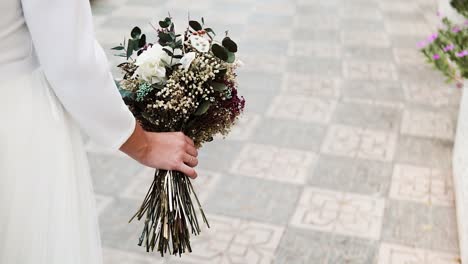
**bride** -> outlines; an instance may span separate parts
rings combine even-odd
[[[0,264],[102,264],[101,248],[95,203],[87,160],[80,133],[81,127],[93,140],[109,150],[119,150],[146,166],[181,171],[193,178],[197,176],[194,168],[197,164],[197,152],[192,141],[181,133],[150,133],[143,130],[122,101],[108,68],[108,62],[101,47],[97,43],[93,34],[92,16],[88,0],[0,0],[0,119],[2,123],[0,127]]]

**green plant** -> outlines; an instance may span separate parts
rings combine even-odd
[[[438,32],[431,35],[425,40],[417,44],[427,59],[427,62],[432,65],[443,74],[447,77],[447,82],[451,82],[455,81],[460,86],[464,79],[468,79],[468,0],[452,0],[451,5],[461,14],[467,18],[463,25],[455,24],[446,17],[442,18],[442,25],[438,30]]]

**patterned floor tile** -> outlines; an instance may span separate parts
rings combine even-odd
[[[344,18],[353,19],[364,19],[371,21],[382,21],[383,17],[382,12],[378,9],[371,7],[363,5],[364,6],[347,6],[347,7],[340,10],[340,16]]]
[[[387,35],[381,32],[363,31],[352,31],[354,32],[347,31],[343,31],[341,35],[341,39],[344,46],[354,46],[375,47],[386,48],[390,47],[390,41]]]
[[[352,236],[378,240],[380,236],[382,222],[385,203],[384,199],[361,195],[348,193],[330,191],[326,190],[309,187],[304,190],[296,210],[291,220],[291,225],[301,228]]]
[[[402,85],[398,82],[394,81],[354,81],[349,80],[341,82],[341,92],[345,100],[353,101],[358,102],[372,102],[381,103],[385,105],[399,105],[404,98],[404,94],[402,89]]]
[[[267,145],[274,145],[278,147],[300,150],[319,152],[322,141],[326,133],[326,125],[316,124],[306,126],[301,122],[297,122],[293,120],[289,120],[273,118],[264,118],[258,125],[251,138],[251,142]]]
[[[121,197],[139,201],[142,202],[146,195],[149,188],[154,179],[154,169],[148,168],[141,173],[135,176],[132,182],[122,191],[120,195]],[[194,180],[192,182],[194,188],[200,201],[203,203],[213,188],[217,183],[220,177],[218,173],[201,169],[197,169],[198,177]]]
[[[273,262],[274,258],[274,254],[283,233],[284,227],[232,218],[215,215],[207,215],[210,222],[210,229],[205,228],[200,236],[196,237],[193,241],[193,252],[185,256],[181,259],[173,259],[174,263],[199,263],[226,264],[237,263],[268,264]]]
[[[420,83],[434,83],[439,84],[447,89],[445,82],[445,77],[441,74],[432,74],[428,76],[428,74],[434,70],[428,64],[410,65],[405,64],[403,65],[399,65],[397,72],[400,79],[404,84],[409,82],[414,83],[422,82]]]
[[[274,99],[267,113],[268,117],[280,118],[305,122],[324,123],[328,123],[330,120],[336,105],[336,100],[314,98],[310,98],[295,96],[291,96],[287,95],[283,96],[279,95]]]
[[[307,171],[310,167],[315,165],[317,157],[315,153],[283,148],[268,145],[246,144],[237,159],[235,159],[231,168],[231,172],[247,176],[255,177],[283,182],[298,184],[302,184],[306,182],[307,176]]]
[[[381,32],[385,30],[385,26],[383,22],[384,21],[379,19],[375,20],[369,19],[366,17],[362,17],[358,18],[345,18],[341,19],[340,24],[340,29],[344,31],[360,31]]]
[[[110,196],[98,194],[95,195],[96,201],[96,205],[97,213],[99,214],[103,212],[109,204],[111,204],[114,198],[111,196]]]
[[[410,3],[402,1],[394,1],[390,2],[386,1],[380,1],[379,3],[379,7],[385,12],[386,12],[408,13],[413,14],[417,12],[419,7],[418,7],[417,3],[411,2]]]
[[[435,112],[421,109],[406,109],[403,114],[403,119],[401,129],[401,133],[409,135],[452,140],[454,139],[455,130],[455,126],[456,122],[455,117],[450,116],[448,112],[443,112],[439,111]]]
[[[289,46],[288,51],[289,56],[305,57],[324,58],[339,58],[341,54],[341,48],[337,45],[331,45],[323,43],[318,43],[311,41],[302,41],[296,40],[298,41],[292,41]]]
[[[400,35],[407,35],[424,37],[430,35],[431,31],[430,27],[426,24],[421,22],[410,23],[406,23],[401,21],[390,21],[392,22],[387,21],[386,23],[386,27],[387,31],[391,34]]]
[[[386,162],[374,161],[321,155],[317,162],[317,166],[313,169],[309,175],[309,184],[315,186],[319,186],[327,189],[345,192],[350,192],[377,197],[386,197],[389,191],[392,173],[392,165]]]
[[[240,59],[245,65],[240,69],[243,71],[249,71],[254,70],[263,72],[274,73],[278,76],[284,72],[286,67],[286,56],[280,56],[268,54],[251,54],[249,55],[239,55],[238,59]],[[269,87],[271,86],[265,85],[261,85],[260,87]],[[252,88],[260,88],[254,86]],[[276,76],[273,77],[276,79]]]
[[[298,27],[304,25],[308,25],[312,24],[315,25],[314,29],[321,30],[338,30],[340,25],[340,21],[337,17],[333,16],[327,16],[322,14],[318,14],[313,16],[309,15],[298,15],[294,17],[294,19],[293,26]],[[326,14],[326,9],[321,11]]]
[[[394,156],[396,141],[396,135],[392,133],[371,130],[355,127],[340,125],[332,125],[329,130],[321,149],[322,153],[339,156],[351,157],[352,158],[356,157],[365,159],[385,161],[392,161]]]
[[[390,198],[396,200],[411,201],[423,203],[427,205],[437,205],[454,207],[454,194],[452,176],[450,172],[445,170],[443,171],[435,169],[408,165],[404,164],[397,164],[394,169],[390,193]]]
[[[301,187],[296,185],[281,182],[264,180],[252,177],[247,177],[232,175],[222,175],[221,179],[206,201],[204,207],[206,212],[213,214],[217,214],[278,225],[286,225],[294,211],[298,199],[300,194]]]
[[[239,73],[239,77],[238,81],[239,85],[243,86],[249,90],[257,90],[261,91],[265,90],[272,91],[279,91],[282,81],[282,76],[281,74],[261,72],[257,70],[255,71],[245,71],[249,69],[247,65],[244,70],[246,70]]]
[[[333,119],[333,123],[334,123],[372,129],[386,131],[398,131],[401,120],[401,112],[398,108],[385,106],[379,106],[366,104],[352,103],[342,103],[337,106]]]
[[[340,32],[337,30],[320,30],[312,29],[309,27],[298,27],[294,29],[294,30],[291,36],[292,41],[309,41],[313,42],[317,44],[326,44],[335,45],[341,42]]]
[[[436,86],[432,84],[428,83],[420,83],[406,83],[403,87],[406,100],[414,104],[431,105],[436,107],[451,106],[458,106],[461,90],[453,87],[446,87],[442,85]]]
[[[198,155],[199,163],[198,168],[201,169],[223,173],[228,171],[232,165],[232,161],[237,157],[241,149],[242,149],[243,143],[238,141],[217,140],[215,141],[209,143],[211,144],[205,144],[199,151],[199,157]]]
[[[344,78],[351,80],[365,80],[378,81],[380,80],[393,81],[397,80],[398,76],[395,68],[393,64],[389,63],[370,62],[354,61],[347,61],[343,64]]]
[[[340,93],[340,81],[335,79],[324,78],[311,76],[307,74],[288,73],[283,77],[282,92],[289,95],[309,97],[316,97],[335,98],[339,97]]]
[[[281,264],[356,264],[372,264],[376,263],[377,253],[377,242],[372,240],[343,236],[329,233],[317,232],[310,230],[300,229],[292,227],[286,230],[278,249],[274,263]]]
[[[395,60],[397,64],[405,64],[416,65],[420,65],[425,63],[425,58],[423,54],[418,50],[414,48],[393,48],[393,53]]]
[[[451,162],[453,142],[444,140],[425,138],[410,136],[399,136],[395,158],[396,162],[422,166],[424,167],[447,168],[451,168]]]
[[[229,140],[246,141],[252,137],[253,133],[261,121],[261,117],[257,114],[244,114],[238,121],[238,122],[231,130],[228,138],[227,139]]]
[[[152,255],[149,253],[143,253],[137,254],[139,253],[128,252],[120,250],[109,248],[103,248],[103,256],[104,264],[126,264],[130,263],[135,264],[167,264],[168,262],[167,260],[161,259],[157,256]]]
[[[335,78],[339,78],[342,74],[342,64],[341,60],[330,58],[305,59],[301,57],[296,57],[290,56],[288,62],[287,67],[290,72],[295,72],[303,74],[308,74],[312,76],[320,77]]]
[[[92,153],[88,153],[88,158],[89,157],[91,174],[93,177],[93,184],[95,192],[112,196],[116,195],[122,191],[124,186],[129,184],[134,176],[141,172],[144,167],[137,162],[125,157],[119,157],[112,155]]]
[[[407,263],[430,264],[459,264],[460,262],[459,257],[455,255],[441,252],[436,252],[417,248],[409,247],[393,244],[384,243],[380,246],[379,253],[379,257],[378,264],[398,264]]]
[[[382,229],[382,241],[400,244],[411,247],[425,248],[429,250],[444,251],[456,253],[458,250],[458,240],[456,228],[455,208],[434,206],[389,199],[387,202],[385,213],[384,223]]]
[[[343,58],[346,60],[365,60],[376,61],[387,62],[392,61],[392,50],[389,48],[385,48],[362,46],[347,46],[342,48]]]
[[[133,200],[122,198],[116,198],[103,210],[99,217],[100,228],[102,240],[102,245],[105,247],[137,253],[142,253],[146,251],[144,248],[137,245],[144,223],[135,219],[132,223],[127,223],[133,215],[137,212],[141,202],[140,200]]]

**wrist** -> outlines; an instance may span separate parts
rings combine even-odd
[[[149,152],[150,146],[148,137],[147,133],[141,126],[137,120],[134,131],[127,141],[123,144],[120,150],[136,160],[141,161],[146,157]]]

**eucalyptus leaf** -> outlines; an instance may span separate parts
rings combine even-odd
[[[122,46],[115,46],[117,47],[113,47],[112,50],[122,50],[126,49]]]
[[[143,48],[146,44],[146,36],[144,33],[139,40],[138,45],[139,48]]]
[[[131,37],[135,39],[139,37],[140,36],[142,32],[140,28],[138,27],[134,27],[131,32]]]
[[[212,83],[211,84],[211,85],[215,91],[222,92],[226,90],[227,88],[227,87],[224,83],[214,82]]]
[[[217,35],[216,34],[212,28],[205,28],[204,30],[209,33],[212,33],[213,35]]]
[[[203,29],[199,22],[192,20],[190,21],[189,22],[190,27],[196,31],[202,30]]]
[[[130,91],[123,89],[119,88],[119,90],[120,94],[123,99],[133,99],[135,98],[135,94]]]
[[[198,107],[195,113],[193,114],[196,116],[200,116],[206,113],[211,105],[211,102],[207,101],[203,101]]]
[[[173,56],[173,52],[166,48],[163,48],[163,49],[169,56]]]
[[[235,53],[238,51],[238,48],[236,43],[228,37],[225,37],[222,42],[222,45],[229,51]]]
[[[161,28],[166,28],[170,26],[170,23],[165,21],[159,21],[159,24]]]
[[[218,74],[216,74],[222,77],[224,77],[227,72],[227,69],[220,69]]]
[[[224,61],[227,61],[228,59],[228,53],[227,49],[222,46],[219,45],[215,43],[215,44],[212,45],[212,51],[215,56]]]
[[[168,33],[160,32],[159,32],[158,36],[160,40],[160,41],[165,42],[169,42],[173,39],[171,37]]]
[[[235,53],[231,52],[228,51],[228,59],[226,61],[229,63],[234,63],[235,59],[236,55],[235,57]]]
[[[126,55],[127,53],[127,58],[130,58],[133,53],[134,50],[138,49],[138,48],[137,44],[138,45],[137,41],[133,39],[129,39],[127,46],[127,50]]]

